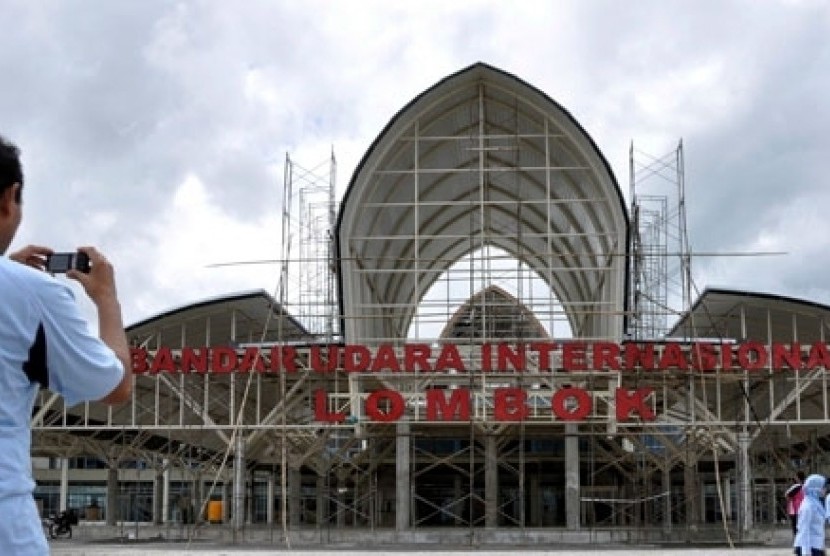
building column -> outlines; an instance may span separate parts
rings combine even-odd
[[[541,526],[541,507],[542,503],[539,486],[540,484],[539,476],[534,473],[529,478],[529,503],[530,507],[529,516],[529,526]]]
[[[245,482],[243,483],[244,513],[245,514],[244,523],[248,525],[253,524],[254,507],[255,478],[253,474],[246,474]]]
[[[334,496],[336,503],[336,523],[338,528],[342,528],[345,526],[347,509],[346,504],[347,495],[346,488],[346,481],[344,477],[338,474],[336,480],[337,487]]]
[[[399,423],[396,426],[396,531],[408,531],[410,527],[411,497],[410,470],[410,427],[409,423]]]
[[[162,518],[162,523],[168,523],[170,520],[170,478],[171,474],[170,461],[165,459],[163,463],[163,485],[161,506],[162,510],[161,514]]]
[[[194,474],[193,483],[193,510],[194,514],[192,523],[197,524],[201,522],[206,518],[205,514],[206,504],[203,499],[204,495],[204,488],[201,469],[197,469]]]
[[[753,522],[753,517],[751,483],[751,462],[749,456],[749,450],[751,442],[751,438],[748,432],[744,431],[738,433],[737,438],[738,443],[737,460],[737,469],[736,480],[739,526],[744,533],[752,528]]]
[[[107,484],[106,497],[107,501],[106,516],[106,524],[112,526],[116,525],[119,518],[118,497],[118,469],[112,464],[107,470]]]
[[[686,522],[688,526],[695,526],[699,523],[700,515],[700,510],[697,503],[700,499],[700,492],[698,488],[695,462],[691,460],[684,462],[684,492],[685,504]]]
[[[463,506],[461,502],[462,496],[462,477],[458,474],[456,474],[453,479],[453,491],[454,501],[451,507],[454,515],[454,523],[459,526],[462,525]]]
[[[67,510],[68,500],[69,476],[69,458],[60,458],[60,472],[61,470],[60,479],[59,504],[59,510],[63,511]]]
[[[580,498],[580,468],[578,426],[572,422],[565,425],[565,495],[566,525],[568,530],[578,530],[580,527],[581,505]]]
[[[322,475],[318,475],[316,479],[316,486],[315,490],[316,502],[316,522],[318,529],[322,526],[325,518],[325,506],[327,503],[324,491],[325,491],[325,479]]]
[[[295,528],[301,525],[301,471],[299,467],[293,465],[289,465],[288,472],[288,519],[289,525]]]
[[[159,525],[166,521],[166,509],[167,511],[166,497],[169,486],[167,481],[168,477],[166,466],[164,464],[161,468],[156,470],[154,481],[153,496],[153,523]]]
[[[241,539],[241,534],[245,524],[245,502],[246,466],[245,451],[246,443],[242,434],[236,436],[234,461],[233,500],[233,540]]]
[[[663,529],[665,533],[670,533],[672,528],[671,485],[671,467],[667,465],[667,466],[661,469],[662,475],[663,503],[664,520],[663,521]]]
[[[270,525],[274,523],[275,489],[275,474],[273,469],[267,474],[266,485],[266,499],[267,503],[266,516],[266,523]]]
[[[227,480],[223,482],[221,489],[222,515],[223,523],[229,523],[232,515],[231,507],[232,493],[232,482]]]
[[[498,461],[496,436],[490,434],[485,437],[485,527],[490,528],[498,526],[498,494],[499,490],[498,477]]]

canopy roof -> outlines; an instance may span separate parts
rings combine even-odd
[[[514,76],[480,62],[450,76],[421,94],[395,115],[368,150],[354,174],[341,206],[336,233],[344,329],[347,341],[380,339],[387,341],[405,337],[419,301],[437,279],[460,258],[491,244],[530,266],[551,287],[565,306],[575,336],[620,337],[623,331],[626,300],[628,221],[623,198],[609,165],[591,138],[566,110],[542,92]]]
[[[161,345],[171,347],[196,346],[200,345],[211,346],[229,345],[250,342],[264,342],[287,341],[309,338],[309,334],[301,324],[283,310],[273,297],[264,290],[250,290],[207,299],[172,309],[129,326],[126,331],[132,345],[144,345],[151,348]]]
[[[670,337],[691,339],[700,338],[723,339],[739,341],[786,342],[798,341],[804,344],[827,339],[830,335],[830,307],[810,301],[774,294],[717,288],[707,288],[696,301],[691,310],[680,319],[669,332]]]

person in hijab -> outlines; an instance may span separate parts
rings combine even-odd
[[[813,474],[807,477],[803,485],[804,497],[798,512],[797,531],[794,542],[794,553],[798,556],[825,556],[825,527],[826,515],[823,500],[825,492],[826,478],[818,474]]]

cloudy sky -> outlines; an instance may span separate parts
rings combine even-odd
[[[480,60],[512,73],[546,92],[574,115],[605,153],[628,196],[628,143],[657,156],[671,151],[682,137],[685,149],[688,227],[693,251],[782,251],[780,256],[698,258],[692,270],[696,286],[716,285],[790,295],[830,304],[830,107],[830,3],[808,1],[572,1],[264,1],[0,0],[0,132],[22,147],[27,178],[24,222],[13,248],[35,241],[63,251],[87,244],[97,245],[115,264],[127,324],[205,297],[254,288],[275,291],[278,269],[267,264],[210,268],[215,263],[278,258],[280,251],[280,203],[286,154],[306,168],[314,167],[336,153],[338,191],[342,193],[359,158],[386,123],[407,101],[449,74]]]

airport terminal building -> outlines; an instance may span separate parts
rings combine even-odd
[[[826,472],[830,427],[827,386],[829,306],[767,293],[693,287],[686,234],[682,144],[665,157],[649,157],[632,149],[628,199],[598,146],[569,112],[540,90],[509,73],[480,62],[450,75],[412,100],[395,115],[365,152],[342,199],[334,200],[334,157],[323,173],[309,172],[287,158],[283,202],[283,235],[274,291],[235,292],[170,310],[129,327],[135,385],[131,402],[112,408],[91,402],[67,408],[60,397],[41,391],[32,419],[36,498],[45,513],[76,507],[91,528],[134,527],[139,531],[187,527],[192,535],[227,534],[241,540],[266,531],[275,542],[333,543],[363,538],[411,542],[461,542],[687,540],[702,531],[738,540],[778,526],[786,519],[782,494],[797,470]]]

